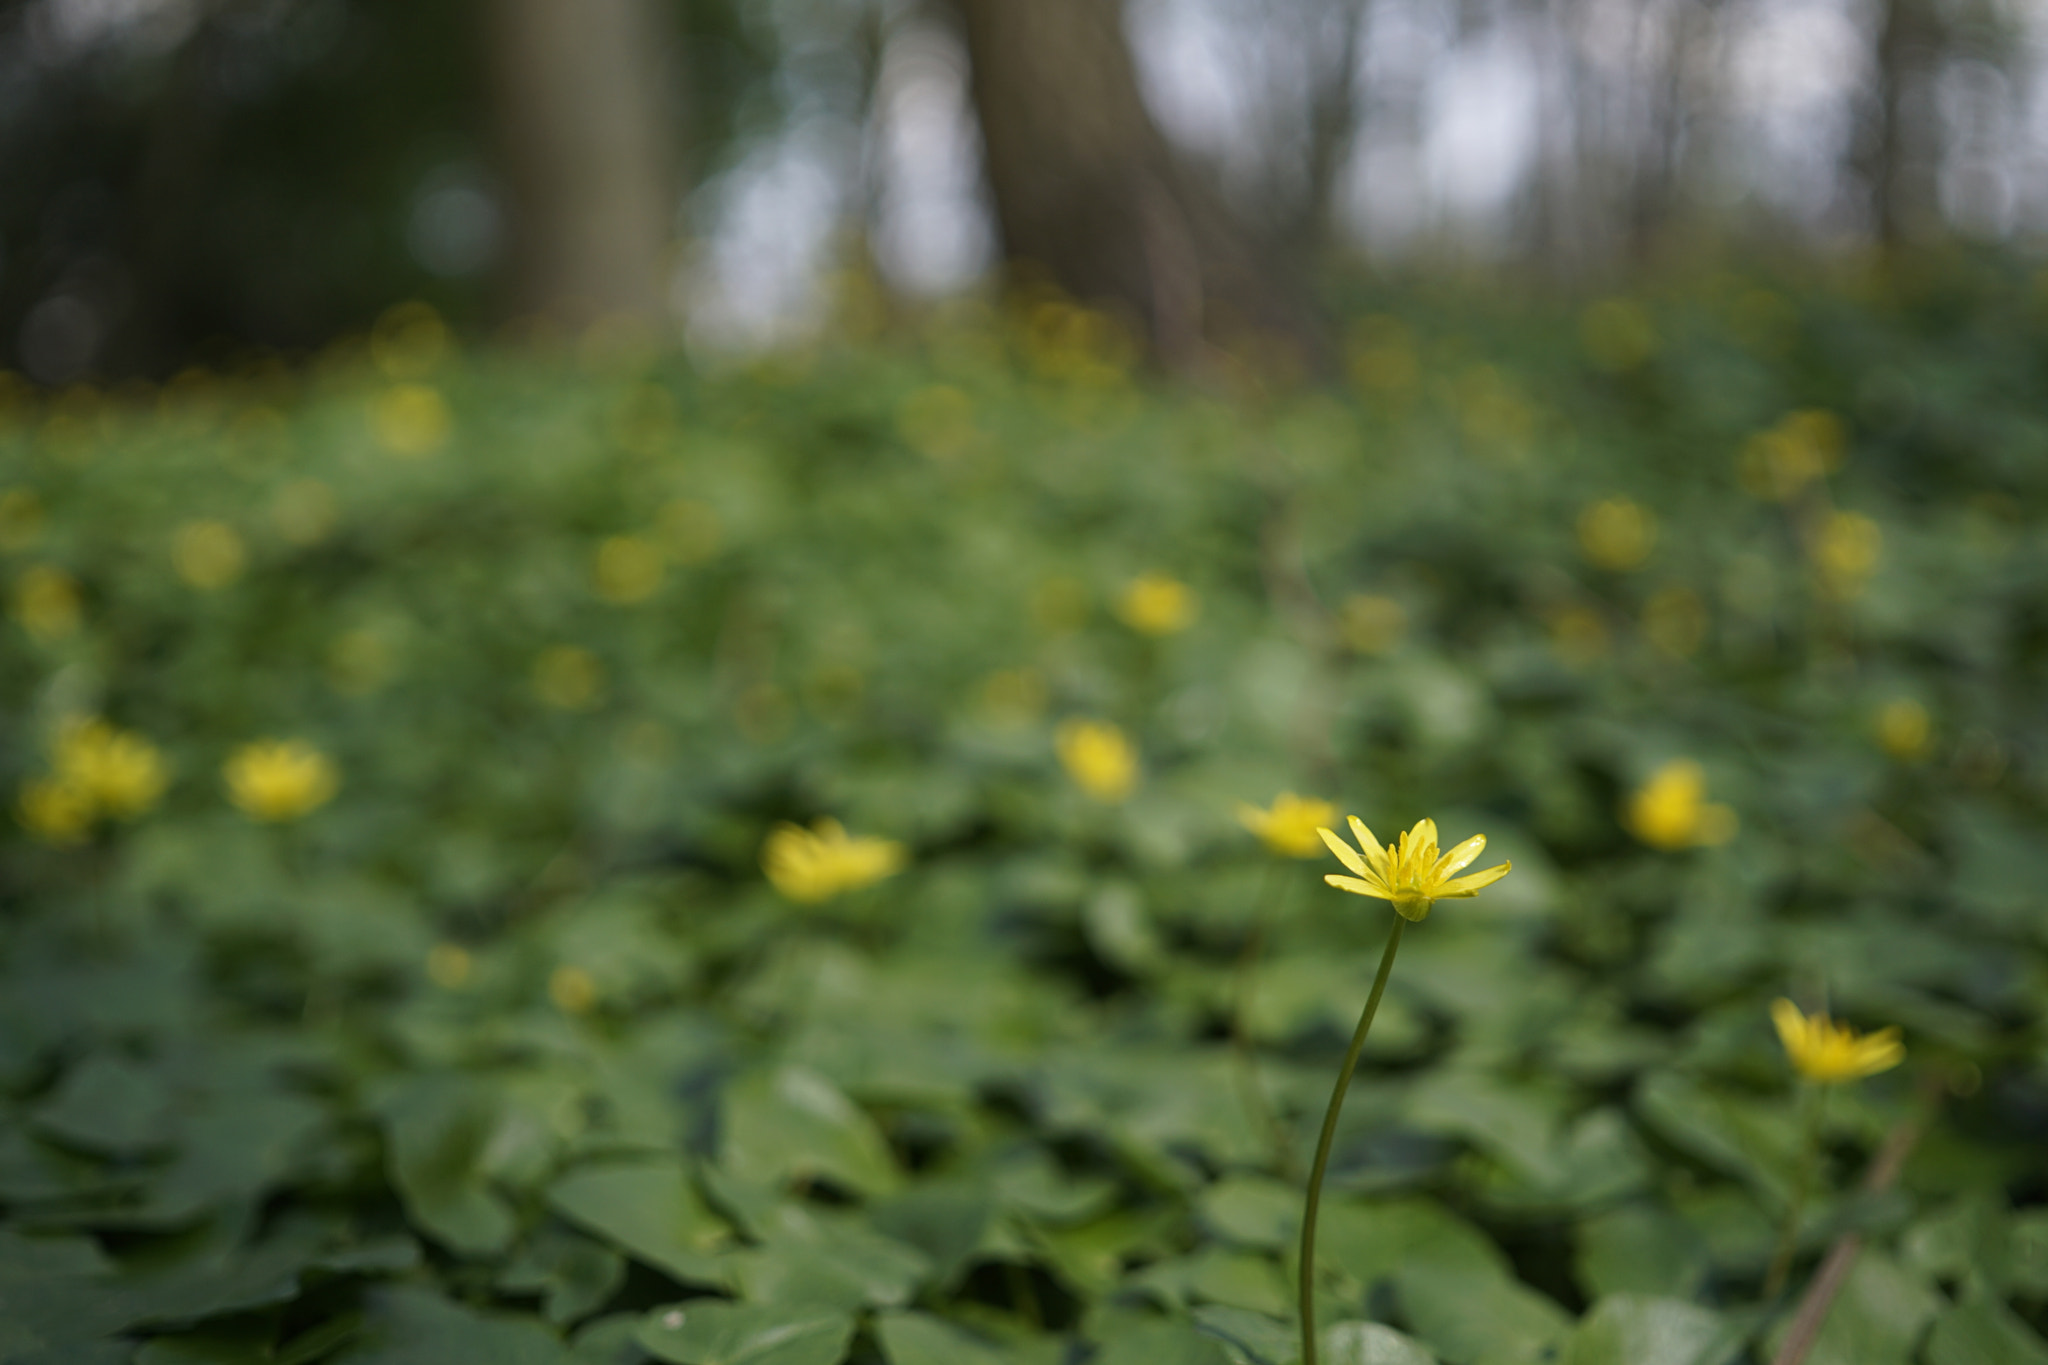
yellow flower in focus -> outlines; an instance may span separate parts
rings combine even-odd
[[[81,593],[76,580],[62,569],[47,565],[38,565],[25,570],[16,581],[11,613],[30,635],[41,641],[51,641],[68,636],[78,629],[82,613]]]
[[[1241,823],[1264,843],[1270,851],[1280,856],[1305,859],[1320,856],[1323,850],[1319,829],[1335,820],[1338,811],[1332,803],[1316,798],[1305,798],[1290,792],[1281,792],[1268,810],[1241,803],[1238,812]]]
[[[1577,533],[1582,552],[1588,561],[1597,567],[1617,572],[1626,572],[1641,566],[1648,558],[1655,545],[1658,529],[1654,515],[1626,497],[1615,497],[1591,504],[1579,515]]]
[[[400,383],[386,389],[373,401],[370,417],[373,434],[380,445],[393,454],[406,457],[421,457],[432,454],[445,444],[453,427],[453,418],[445,399],[435,387],[417,383]]]
[[[1830,514],[1823,523],[1812,547],[1812,556],[1823,588],[1835,598],[1855,597],[1876,567],[1882,551],[1882,532],[1876,522],[1857,513],[1836,511]]]
[[[885,839],[850,836],[838,821],[823,817],[808,830],[791,822],[778,825],[764,843],[761,855],[762,869],[776,889],[789,899],[806,904],[819,903],[878,882],[900,871],[908,861],[908,851],[903,844]]]
[[[605,679],[603,666],[593,653],[578,647],[563,645],[551,647],[538,655],[533,668],[532,681],[535,692],[543,702],[558,709],[576,711],[589,709],[597,704],[603,694]]]
[[[1925,756],[1931,737],[1931,719],[1925,707],[1912,699],[1896,699],[1886,704],[1878,713],[1876,725],[1878,739],[1883,749],[1894,758],[1909,762]]]
[[[1408,618],[1405,608],[1395,599],[1381,595],[1358,593],[1348,597],[1341,606],[1340,629],[1345,643],[1357,652],[1370,655],[1383,655],[1391,652],[1400,642],[1406,631]]]
[[[1512,869],[1509,862],[1463,877],[1456,876],[1485,849],[1486,836],[1477,834],[1440,855],[1435,822],[1426,818],[1400,836],[1397,844],[1382,846],[1364,822],[1354,816],[1347,819],[1360,850],[1355,850],[1327,827],[1316,831],[1321,840],[1355,876],[1326,875],[1325,883],[1351,893],[1390,901],[1402,918],[1418,922],[1426,918],[1435,900],[1471,897],[1503,877]]]
[[[124,819],[136,817],[157,804],[169,778],[159,750],[141,735],[117,729],[100,718],[74,720],[62,728],[55,747],[54,762],[58,781],[84,798],[93,814],[102,813]]]
[[[1673,851],[1695,846],[1717,846],[1733,839],[1740,822],[1731,807],[1705,801],[1705,773],[1699,762],[1681,758],[1664,764],[1628,801],[1623,823],[1638,840],[1658,849]]]
[[[1068,720],[1059,726],[1054,739],[1059,760],[1073,781],[1092,798],[1105,803],[1120,803],[1132,793],[1138,780],[1138,757],[1135,747],[1121,729],[1110,723],[1090,720]]]
[[[660,587],[665,571],[664,555],[657,545],[639,537],[620,535],[607,538],[597,549],[594,564],[594,579],[597,592],[606,601],[616,605],[628,605],[646,600]]]
[[[307,743],[296,740],[259,740],[239,748],[224,766],[223,773],[232,803],[252,819],[267,822],[284,822],[299,819],[328,802],[339,787],[338,773],[331,759]]]
[[[184,523],[176,530],[172,550],[173,564],[181,580],[191,587],[203,591],[213,591],[229,585],[241,576],[246,566],[247,556],[243,539],[230,525],[216,520],[197,520]]]
[[[1120,619],[1132,629],[1142,634],[1158,637],[1179,633],[1191,624],[1198,610],[1198,599],[1186,584],[1163,574],[1152,573],[1141,576],[1127,585],[1119,600],[1117,609]]]
[[[95,815],[90,797],[59,778],[35,779],[23,785],[19,796],[18,816],[20,823],[39,839],[52,844],[70,844],[82,841],[90,829]]]
[[[1780,997],[1772,1006],[1772,1018],[1783,1046],[1795,1069],[1808,1080],[1821,1084],[1838,1084],[1876,1074],[1900,1064],[1905,1054],[1896,1025],[1861,1037],[1849,1026],[1832,1021],[1825,1012],[1805,1016],[1792,1001]]]

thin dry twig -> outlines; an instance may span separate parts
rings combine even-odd
[[[1863,1246],[1861,1232],[1849,1231],[1835,1241],[1807,1289],[1772,1365],[1803,1365]],[[1932,1074],[1922,1083],[1920,1101],[1913,1114],[1889,1133],[1865,1173],[1863,1188],[1872,1194],[1887,1190],[1897,1181],[1906,1160],[1932,1120],[1946,1087],[1945,1078]]]

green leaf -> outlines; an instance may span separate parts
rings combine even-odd
[[[738,1304],[716,1299],[696,1299],[652,1312],[645,1318],[637,1340],[649,1352],[673,1365],[837,1365],[844,1359],[853,1334],[855,1320],[848,1314],[763,1305]]]
[[[535,1320],[482,1313],[453,1302],[426,1288],[386,1287],[372,1291],[367,1302],[363,1330],[330,1359],[330,1365],[571,1365],[570,1353],[555,1336]]]
[[[928,1275],[932,1264],[920,1251],[876,1232],[852,1218],[790,1204],[779,1208],[764,1228],[764,1245],[732,1255],[736,1276],[748,1300],[850,1311],[866,1306],[903,1307]]]
[[[1711,1311],[1684,1301],[1618,1293],[1602,1298],[1579,1324],[1565,1348],[1560,1365],[1722,1365],[1741,1348],[1742,1330]]]
[[[1648,1204],[1627,1204],[1582,1222],[1578,1230],[1575,1269],[1578,1281],[1593,1298],[1625,1293],[1687,1297],[1703,1282],[1711,1265],[1706,1244],[1698,1232],[1683,1220]]]
[[[1151,1322],[1124,1326],[1105,1341],[1091,1365],[1230,1365],[1228,1352],[1221,1341],[1191,1325],[1180,1322]]]
[[[741,1180],[764,1184],[826,1178],[867,1196],[888,1195],[901,1187],[901,1176],[887,1145],[873,1121],[830,1082],[812,1072],[791,1066],[771,1073],[755,1073],[726,1089],[721,1146],[722,1163]]]
[[[1302,1192],[1297,1186],[1262,1176],[1231,1175],[1207,1187],[1198,1198],[1198,1208],[1204,1223],[1218,1236],[1246,1247],[1279,1250],[1298,1241],[1302,1207]]]
[[[876,1321],[876,1332],[889,1365],[1003,1365],[1007,1357],[998,1348],[941,1319],[919,1312],[905,1311],[881,1314]]]
[[[435,1240],[465,1256],[488,1256],[504,1251],[517,1229],[510,1204],[490,1186],[484,1159],[499,1126],[500,1106],[496,1096],[484,1085],[468,1077],[430,1074],[409,1079],[383,1106],[387,1138],[387,1165],[412,1221]]]
[[[40,1130],[55,1139],[88,1150],[113,1154],[133,1154],[171,1142],[171,1096],[158,1073],[121,1056],[102,1053],[90,1056],[67,1071],[53,1096],[36,1110],[34,1120]]]
[[[1478,1365],[1536,1365],[1547,1361],[1571,1328],[1571,1319],[1554,1301],[1509,1276],[1476,1275],[1436,1266],[1414,1266],[1395,1276],[1400,1305],[1416,1335],[1449,1360],[1469,1360]]]
[[[1927,1365],[2048,1365],[2048,1343],[2000,1301],[1988,1296],[1976,1296],[1942,1311],[1931,1330],[1924,1355]]]
[[[1327,1365],[1436,1365],[1436,1357],[1414,1339],[1381,1324],[1364,1322],[1336,1323],[1321,1333],[1319,1359]],[[1289,1359],[1298,1359],[1299,1350],[1296,1344]]]
[[[729,1227],[708,1208],[679,1158],[655,1157],[571,1169],[548,1189],[547,1202],[557,1213],[630,1255],[686,1283],[718,1286],[726,1284],[729,1274],[718,1255],[730,1242]]]
[[[543,1312],[550,1322],[560,1325],[575,1322],[602,1308],[624,1283],[627,1268],[623,1257],[592,1240],[558,1228],[544,1229],[498,1279],[498,1288],[509,1293],[536,1293],[545,1295]]]
[[[950,1284],[980,1247],[994,1212],[993,1194],[986,1186],[976,1183],[928,1180],[873,1208],[870,1219],[877,1230],[899,1242],[915,1247],[931,1259],[931,1276],[942,1285]]]
[[[1865,1249],[1856,1261],[1807,1357],[1808,1365],[1903,1365],[1911,1359],[1922,1332],[1940,1307],[1941,1298],[1924,1279],[1876,1249]],[[1784,1319],[1770,1336],[1770,1353],[1775,1355],[1790,1322]]]

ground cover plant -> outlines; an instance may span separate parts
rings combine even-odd
[[[0,1363],[725,1364],[1293,1361],[1295,1242],[1316,1128],[1392,919],[1385,903],[1331,889],[1316,827],[1357,813],[1386,839],[1425,818],[1514,872],[1411,925],[1331,1146],[1315,1283],[1326,1363],[1705,1365],[1774,1358],[1823,1256],[1849,1232],[1861,1248],[1806,1359],[1848,1365],[2048,1361],[2048,1056],[2045,1052],[2048,418],[2041,294],[2025,277],[1958,265],[1935,277],[1780,287],[1729,277],[1582,310],[1417,299],[1358,322],[1339,387],[1282,389],[1235,370],[1204,392],[1136,380],[1110,327],[1058,303],[704,375],[666,357],[465,355],[418,309],[301,370],[189,376],[154,392],[9,394],[0,461],[7,826],[0,926]],[[1772,1016],[1775,1000],[1902,1036],[1904,1060],[1805,1104]]]

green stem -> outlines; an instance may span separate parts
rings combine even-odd
[[[1266,935],[1280,897],[1273,895],[1275,889],[1283,886],[1277,861],[1268,861],[1257,897],[1252,923],[1235,965],[1231,1009],[1231,1042],[1242,1103],[1250,1123],[1267,1131],[1273,1144],[1277,1171],[1284,1177],[1291,1175],[1292,1155],[1286,1130],[1267,1099],[1259,1078],[1257,1060],[1247,1031],[1255,969],[1261,957]]]
[[[1807,1082],[1802,1100],[1802,1147],[1786,1218],[1763,1287],[1763,1299],[1774,1300],[1785,1286],[1797,1248],[1801,1221],[1810,1192],[1818,1160],[1827,1087]]]
[[[1314,1265],[1316,1230],[1323,1182],[1342,1104],[1387,984],[1407,919],[1396,915],[1371,992],[1343,1062],[1320,1133],[1309,1180],[1303,1218],[1299,1274],[1299,1295],[1302,1341],[1301,1365],[1318,1365],[1314,1313]]]

